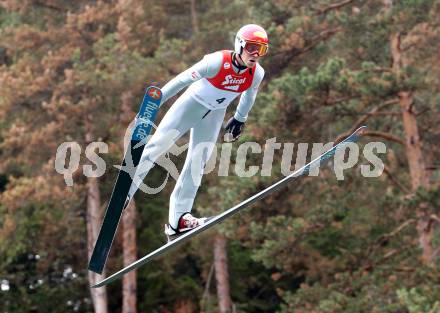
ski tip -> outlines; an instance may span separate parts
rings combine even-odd
[[[95,284],[90,286],[90,288],[98,288],[102,287],[106,285],[110,282],[114,280],[115,279],[111,277],[113,276],[108,276],[110,277],[105,277],[101,278],[101,280],[96,283]]]
[[[355,131],[361,135],[365,132],[368,127],[365,125],[363,125],[359,127],[359,128]]]
[[[347,139],[344,140],[351,141],[356,141],[362,136],[363,136],[367,128],[367,126],[365,125],[363,125],[359,127],[349,136],[345,138]]]
[[[362,125],[353,131],[349,134],[345,133],[346,134],[341,135],[335,139],[335,145],[337,145],[345,141],[346,142],[352,142],[356,141],[363,135],[367,128],[367,126],[366,125]]]
[[[90,288],[99,288],[105,286],[114,281],[121,276],[118,272],[117,274],[114,274],[107,277],[105,277],[100,281],[95,284],[90,286]]]
[[[149,86],[147,89],[146,94],[150,95],[148,96],[155,100],[160,100],[162,97],[162,92],[160,88],[155,86]]]
[[[100,282],[94,285],[91,285],[90,288],[95,288],[93,289],[99,288],[103,286],[102,282]]]

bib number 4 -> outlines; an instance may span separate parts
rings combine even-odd
[[[219,105],[220,104],[226,100],[226,98],[218,98],[220,99],[216,99],[216,101]]]

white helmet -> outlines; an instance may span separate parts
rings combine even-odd
[[[238,54],[242,54],[244,48],[251,54],[256,53],[260,56],[267,54],[268,48],[268,37],[266,31],[261,26],[254,24],[249,24],[242,27],[237,33],[235,39],[235,52]]]

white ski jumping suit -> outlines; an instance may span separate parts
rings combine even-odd
[[[260,84],[264,76],[264,69],[257,63],[252,69],[239,70],[232,62],[233,51],[225,50],[206,55],[203,59],[171,80],[162,88],[163,96],[161,104],[189,85],[188,89],[181,95],[166,113],[153,135],[145,146],[140,162],[141,166],[136,174],[138,182],[143,180],[159,156],[167,152],[177,139],[190,130],[190,137],[187,155],[184,166],[171,195],[169,207],[169,224],[176,229],[178,221],[183,214],[191,211],[197,190],[200,185],[205,165],[209,159],[221,128],[227,107],[237,96],[241,95],[234,117],[238,121],[245,122],[249,112],[254,103]],[[131,199],[137,189],[137,184],[133,182],[129,194]],[[195,149],[201,143],[207,144],[208,149]]]

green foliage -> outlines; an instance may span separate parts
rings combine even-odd
[[[79,170],[75,175],[75,186],[69,189],[52,167],[57,146],[63,141],[77,141],[84,151],[87,131],[109,144],[109,153],[104,156],[108,173],[99,180],[103,207],[111,194],[116,172],[110,165],[118,164],[122,155],[121,136],[127,126],[120,122],[121,102],[127,101],[134,115],[146,85],[155,82],[160,86],[208,53],[222,49],[232,49],[235,32],[243,23],[259,23],[267,29],[270,39],[269,55],[261,60],[266,75],[242,137],[233,144],[229,177],[219,177],[216,170],[205,177],[194,206],[199,215],[216,214],[236,204],[281,178],[280,167],[282,150],[275,153],[272,177],[237,178],[234,169],[238,145],[249,140],[263,145],[269,137],[283,143],[328,142],[360,122],[368,124],[371,135],[389,134],[405,142],[406,131],[398,101],[401,91],[411,92],[426,164],[430,168],[431,188],[412,191],[407,146],[378,137],[365,137],[360,143],[361,157],[356,167],[344,171],[344,181],[336,181],[332,162],[320,171],[319,176],[302,179],[260,201],[215,229],[227,237],[231,295],[236,312],[358,313],[434,313],[440,311],[439,268],[440,229],[438,222],[440,199],[438,160],[440,93],[438,0],[415,0],[393,1],[388,9],[383,1],[351,1],[332,8],[338,1],[233,0],[195,1],[196,16],[191,16],[191,3],[173,0],[100,2],[81,1],[8,1],[0,3],[0,283],[7,280],[10,290],[0,290],[0,301],[4,312],[92,312],[86,269],[87,253],[85,180]],[[215,279],[206,285],[212,262],[212,231],[138,270],[138,312],[218,312]],[[171,182],[160,195],[136,194],[138,257],[160,246],[165,242],[162,226],[168,217],[168,199],[173,186]],[[388,153],[380,156],[388,172],[374,179],[361,176],[359,164],[370,164],[362,154],[363,144],[375,140],[385,141]],[[121,285],[121,281],[108,286],[109,312],[121,311]],[[117,238],[107,270],[111,273],[122,266],[122,249]],[[420,238],[423,230],[435,255],[434,262],[424,261]],[[389,38],[399,33],[401,58],[395,64]],[[156,167],[147,178],[147,185],[157,185],[167,173]],[[262,155],[250,154],[245,165],[261,165]],[[421,227],[423,218],[430,218],[429,227]],[[177,158],[178,169],[182,167],[183,155]],[[173,99],[159,113],[161,119]],[[229,107],[228,116],[234,113],[235,103]]]
[[[437,290],[435,291],[428,287],[424,288],[412,288],[409,290],[403,288],[396,291],[399,299],[403,303],[410,313],[421,312],[419,313],[426,312],[426,313],[437,312],[440,308],[440,302],[435,299],[438,299],[439,291]]]
[[[18,26],[22,23],[20,14],[17,12],[7,12],[4,8],[0,7],[0,33],[2,33],[3,32],[5,28],[10,27]]]

